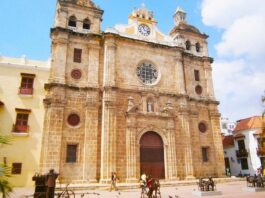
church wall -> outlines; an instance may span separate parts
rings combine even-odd
[[[159,91],[176,92],[177,81],[176,74],[176,68],[175,51],[173,50],[164,49],[160,47],[155,47],[150,44],[142,44],[130,41],[118,40],[116,43],[117,47],[116,56],[116,80],[117,86],[123,88],[136,89],[140,89],[144,87],[145,89],[149,89],[153,87]],[[139,64],[144,61],[149,61],[155,65],[158,69],[161,74],[161,77],[159,76],[160,79],[156,85],[147,87],[143,85],[138,78],[136,74],[136,69]]]

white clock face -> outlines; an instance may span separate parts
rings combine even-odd
[[[142,24],[138,26],[138,30],[142,35],[147,36],[149,35],[151,31],[149,27],[146,25],[144,24]]]

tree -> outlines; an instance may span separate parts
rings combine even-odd
[[[10,171],[11,173],[10,168],[5,163],[1,163],[3,164],[0,164],[0,193],[2,193],[2,198],[5,198],[9,196],[9,195],[12,191],[12,187],[8,180],[6,179],[11,176]],[[4,136],[0,135],[0,146],[5,145],[6,145],[10,144],[11,140],[11,138],[7,136]]]

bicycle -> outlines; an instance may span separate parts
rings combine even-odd
[[[68,190],[68,186],[71,184],[67,184],[65,188],[65,190],[58,194],[57,193],[57,198],[75,198],[75,194],[73,190],[69,189]]]

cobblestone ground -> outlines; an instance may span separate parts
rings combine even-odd
[[[230,198],[265,198],[265,191],[261,192],[247,192],[243,190],[246,186],[245,181],[234,181],[236,182],[221,183],[217,184],[217,190],[222,192],[222,195],[208,196],[203,197]],[[129,189],[109,192],[106,188],[101,190],[76,191],[76,198],[81,198],[82,193],[90,193],[83,196],[85,198],[140,198],[140,189]],[[179,186],[175,186],[167,187],[161,187],[161,198],[195,198],[198,196],[192,195],[192,191],[197,189],[197,186],[193,185],[183,186]],[[19,198],[26,197],[23,195],[29,195],[33,194],[33,188],[16,188],[10,198]]]

